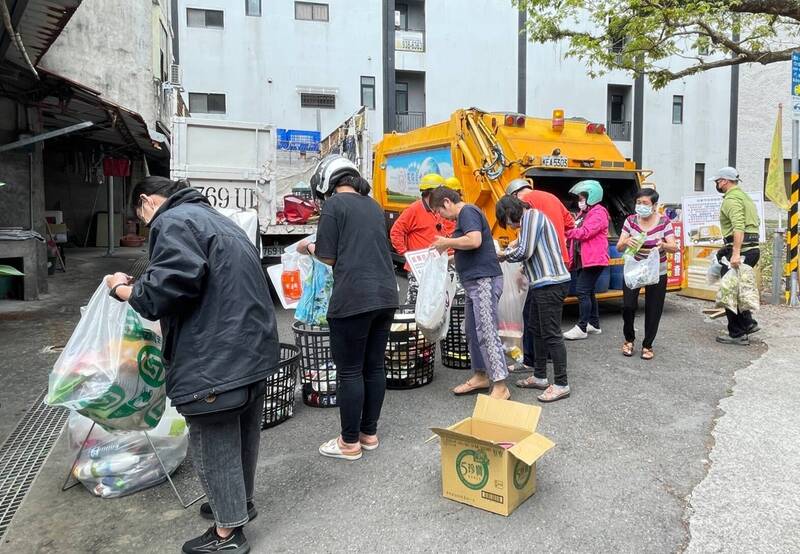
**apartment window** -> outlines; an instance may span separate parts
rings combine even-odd
[[[320,21],[329,21],[329,8],[328,4],[305,2],[295,2],[295,19],[299,20]]]
[[[623,123],[625,120],[625,113],[624,96],[620,94],[611,94],[611,108],[610,119],[611,123]]]
[[[160,78],[162,82],[169,82],[169,77],[168,73],[170,64],[168,58],[168,49],[169,39],[168,34],[164,26],[162,24],[160,27],[159,62]]]
[[[673,95],[672,112],[672,124],[683,124],[684,114],[684,101],[683,96],[679,95]]]
[[[225,94],[191,93],[189,93],[189,111],[195,113],[226,114],[226,98]]]
[[[336,105],[335,99],[336,101],[335,95],[331,94],[307,93],[301,93],[301,108],[312,108],[335,109]]]
[[[401,114],[408,114],[408,82],[396,82],[396,113]]]
[[[224,12],[219,10],[207,10],[203,9],[187,8],[187,26],[192,27],[197,27],[223,29],[224,27]]]
[[[408,8],[407,4],[402,4],[398,3],[395,7],[395,28],[399,30],[408,30]]]
[[[361,105],[365,106],[369,109],[375,109],[375,77],[366,76],[362,76],[360,81],[361,85]]]
[[[703,192],[705,189],[705,163],[695,163],[694,188],[694,192]]]
[[[262,16],[261,9],[261,0],[245,0],[245,10],[247,16]]]

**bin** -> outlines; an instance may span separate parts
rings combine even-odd
[[[262,429],[273,427],[289,419],[293,414],[300,354],[300,350],[297,346],[281,343],[280,348],[280,368],[266,379],[266,389],[263,412]]]
[[[441,359],[444,366],[454,369],[470,369],[471,363],[466,337],[464,330],[465,310],[466,297],[464,293],[459,293],[455,295],[451,309],[448,332],[446,336],[440,343]]]
[[[417,329],[414,317],[414,306],[401,306],[395,313],[387,344],[385,356],[385,368],[387,388],[392,389],[410,389],[420,387],[430,383],[433,379],[435,360],[435,345],[427,341],[421,331]]]
[[[301,322],[294,322],[293,327],[296,345],[300,350],[299,365],[302,395],[304,404],[313,407],[336,407],[337,372],[332,359],[330,344],[330,332],[327,326],[323,327],[307,325]]]

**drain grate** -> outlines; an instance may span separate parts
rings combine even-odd
[[[3,537],[13,517],[18,509],[64,427],[69,412],[62,408],[53,408],[42,403],[48,390],[44,390],[0,448],[0,540]]]

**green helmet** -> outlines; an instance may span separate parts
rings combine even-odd
[[[569,192],[576,196],[583,192],[587,197],[587,203],[589,206],[593,206],[601,202],[603,198],[603,189],[599,182],[595,180],[583,180],[574,185]]]

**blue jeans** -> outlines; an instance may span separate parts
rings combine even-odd
[[[503,288],[503,276],[497,276],[465,281],[461,282],[466,294],[465,311],[465,329],[473,370],[478,371],[484,371],[492,382],[502,381],[508,377],[508,371],[501,339],[499,335],[498,304]]]
[[[578,326],[585,332],[587,328],[587,323],[596,328],[600,329],[599,308],[595,293],[596,284],[605,267],[603,266],[580,268],[577,276],[576,291],[579,301],[579,317]]]
[[[186,418],[189,429],[189,443],[192,461],[212,509],[217,526],[223,528],[237,528],[248,522],[247,502],[253,502],[255,475],[259,449],[264,398],[261,394],[243,412],[228,416],[216,416],[213,422],[206,423],[200,418]]]

